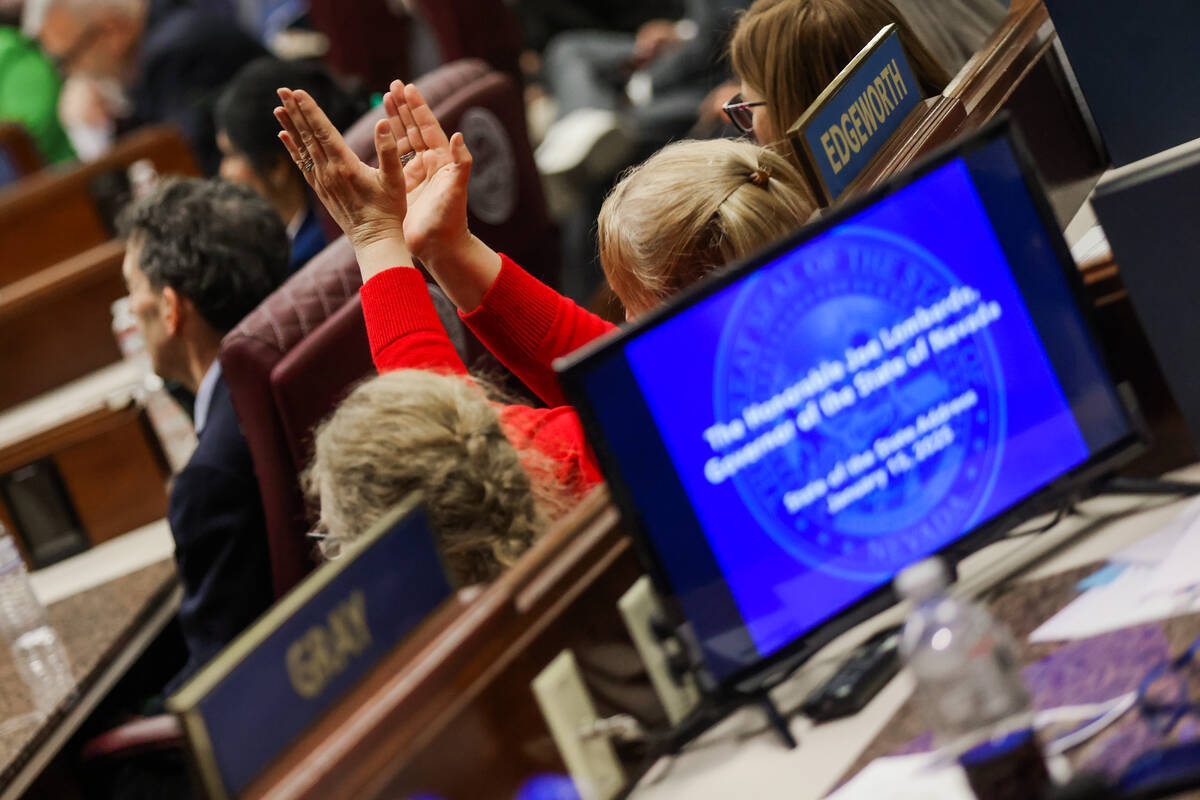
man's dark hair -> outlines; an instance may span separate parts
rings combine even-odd
[[[279,87],[305,90],[319,104],[336,128],[344,130],[353,124],[370,106],[364,91],[350,83],[344,83],[319,62],[284,60],[268,56],[251,61],[235,75],[218,99],[214,111],[216,129],[225,133],[235,148],[248,159],[255,170],[261,173],[277,164],[280,159],[288,159],[287,152],[278,140],[279,125],[272,112],[281,103],[276,93]]]
[[[288,274],[290,245],[284,225],[274,207],[249,188],[216,179],[178,178],[164,180],[151,193],[124,210],[119,223],[122,234],[141,245],[139,266],[157,292],[168,286],[190,300],[204,320],[220,334],[228,332],[282,283]]]

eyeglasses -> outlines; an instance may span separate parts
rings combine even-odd
[[[764,101],[751,102],[745,101],[740,91],[723,105],[722,109],[735,127],[745,134],[752,135],[753,131],[753,108],[768,105]]]
[[[344,553],[343,543],[340,537],[331,535],[323,521],[319,521],[316,527],[307,533],[307,537],[315,540],[322,557],[330,561],[339,559]]]

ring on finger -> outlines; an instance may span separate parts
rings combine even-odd
[[[400,161],[403,166],[407,166],[417,155],[417,150],[410,150],[400,156]]]
[[[301,159],[299,165],[304,172],[311,172],[314,167],[314,161],[310,154],[305,154]]]

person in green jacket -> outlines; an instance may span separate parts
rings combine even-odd
[[[46,163],[57,163],[74,158],[75,154],[70,141],[59,120],[57,108],[62,82],[53,64],[42,52],[36,43],[25,36],[15,27],[0,26],[0,121],[13,121],[23,124]]]

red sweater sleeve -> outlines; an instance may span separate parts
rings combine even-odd
[[[436,313],[422,274],[413,267],[400,267],[387,270],[370,278],[360,290],[365,322],[374,363],[379,372],[408,368],[467,374],[466,369],[449,339]]]
[[[405,368],[422,369],[467,375],[467,371],[448,338],[432,304],[422,275],[416,269],[403,267],[387,270],[371,278],[361,289],[363,311],[374,363],[380,372]],[[574,409],[566,406],[549,409],[538,409],[522,406],[501,406],[496,409],[505,433],[519,451],[532,447],[552,459],[556,466],[556,479],[580,497],[602,479]]]
[[[547,404],[553,406],[565,404],[566,400],[551,365],[554,360],[615,329],[614,325],[589,312],[534,278],[506,256],[501,255],[502,270],[476,310],[459,316],[492,353]]]

